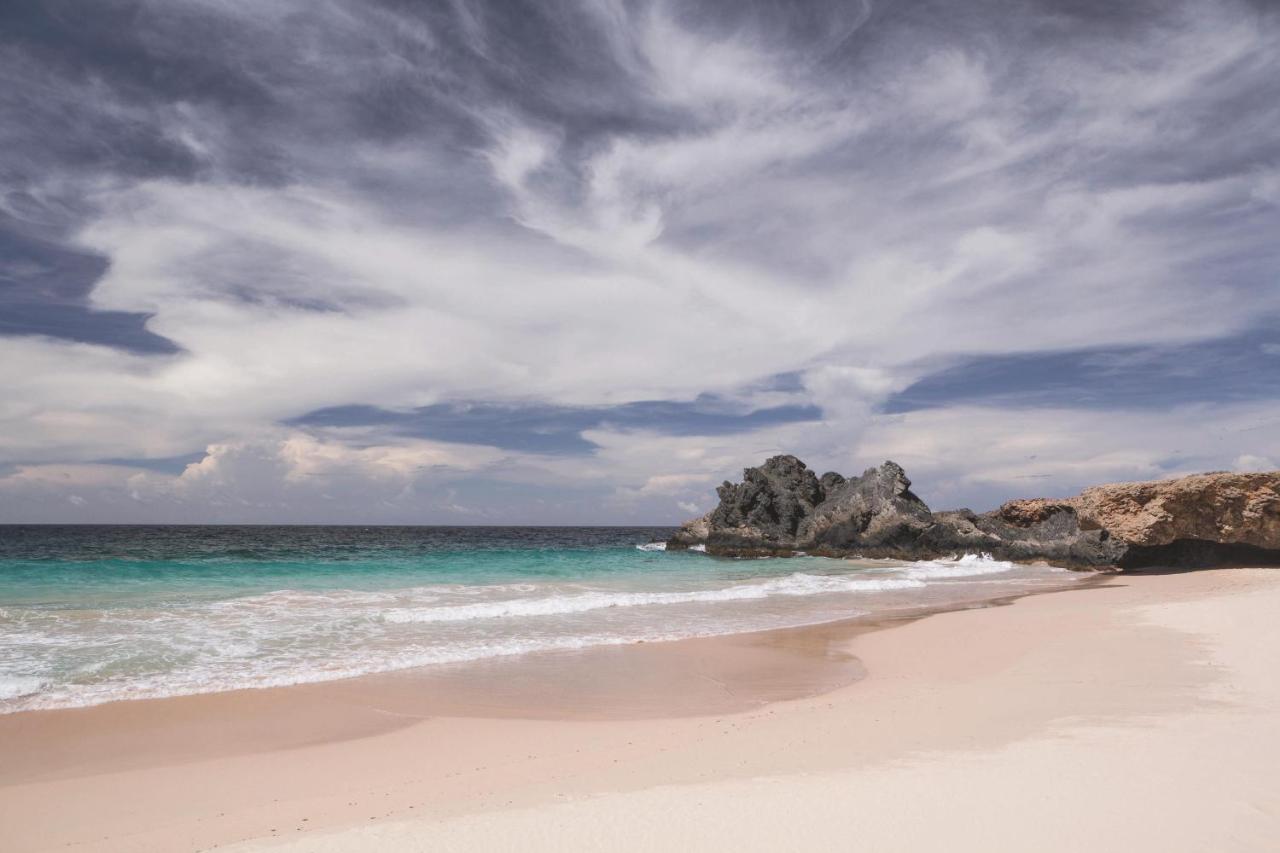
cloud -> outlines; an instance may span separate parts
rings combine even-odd
[[[985,498],[1035,475],[1049,491],[1086,477],[1139,474],[1176,455],[1212,400],[1236,412],[1277,398],[1248,360],[1266,353],[1279,310],[1276,181],[1280,152],[1276,16],[1241,2],[1098,5],[910,2],[896,4],[526,3],[179,2],[59,12],[56,4],[0,11],[0,137],[5,183],[0,212],[7,265],[0,266],[0,455],[9,494],[51,494],[48,518],[64,518],[69,504],[40,472],[97,470],[74,512],[158,513],[162,494],[193,519],[252,505],[265,517],[400,518],[491,506],[497,519],[665,519],[707,500],[709,485],[776,448],[843,471],[899,446],[967,454],[946,414],[995,435],[988,480],[935,463],[955,497]],[[1097,434],[1090,426],[1103,410],[1149,430],[1146,449]],[[1231,435],[1196,457],[1229,468],[1238,457],[1276,454]],[[1056,464],[1031,470],[1013,462],[1023,441]],[[1021,439],[997,430],[1000,418],[1034,424]],[[202,461],[176,478],[169,468],[195,453]],[[368,417],[326,422],[336,411]]]
[[[1190,405],[1161,410],[1141,409],[1099,411],[1056,407],[1011,409],[976,405],[961,405],[876,417],[858,451],[869,463],[888,457],[903,465],[914,480],[922,497],[938,507],[970,503],[983,510],[1011,497],[1068,496],[1087,486],[1105,482],[1161,479],[1203,471],[1258,469],[1280,455],[1280,402]]]
[[[1265,355],[1280,348],[1273,330],[1266,328],[1232,336],[1190,344],[1081,350],[972,357],[934,371],[905,388],[893,390],[882,408],[889,412],[902,412],[965,401],[1000,405],[1016,409],[1056,405],[1098,410],[1121,408],[1168,408],[1195,402],[1232,402],[1280,398],[1280,375],[1265,369]]]
[[[506,457],[494,448],[413,440],[357,447],[296,432],[279,431],[256,438],[208,445],[200,460],[191,462],[177,475],[123,464],[25,464],[0,479],[0,511],[13,520],[38,520],[69,488],[76,491],[77,520],[117,522],[143,516],[162,521],[197,522],[204,520],[250,523],[269,521],[308,521],[319,512],[328,521],[357,520],[367,522],[390,516],[399,521],[449,522],[460,512],[473,513],[451,499],[443,499],[458,478],[496,468]]]
[[[1276,463],[1270,458],[1258,456],[1250,454],[1243,454],[1237,457],[1230,470],[1242,472],[1252,472],[1273,471],[1277,469]]]
[[[590,453],[598,448],[583,436],[586,430],[603,427],[618,429],[648,429],[668,434],[709,436],[756,431],[769,425],[821,420],[824,412],[816,406],[800,403],[794,394],[771,394],[749,389],[738,398],[704,395],[691,402],[642,401],[607,407],[575,407],[544,405],[440,404],[400,412],[366,406],[348,406],[317,410],[290,421],[292,425],[330,430],[356,427],[515,450],[546,453]]]

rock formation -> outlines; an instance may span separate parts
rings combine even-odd
[[[935,513],[910,490],[911,483],[901,467],[890,461],[850,479],[833,472],[818,476],[793,455],[775,456],[756,468],[745,469],[742,483],[719,486],[720,505],[707,515],[684,524],[669,542],[671,550],[704,544],[708,553],[730,556],[787,555],[799,552],[835,556],[855,555],[915,560],[983,552],[1001,559],[1025,561],[1043,560],[1068,567],[1247,564],[1280,564],[1280,473],[1199,475],[1172,481],[1098,486],[1068,500],[1012,500],[993,512],[978,514],[965,509]]]
[[[1122,564],[1128,566],[1164,565],[1189,566],[1224,564],[1280,565],[1280,472],[1257,473],[1207,473],[1165,481],[1111,484],[1089,488],[1071,501],[1085,527],[1105,529],[1129,546]]]

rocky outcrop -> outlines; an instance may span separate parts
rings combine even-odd
[[[698,545],[705,545],[711,531],[710,524],[711,512],[703,516],[684,522],[681,526],[667,543],[667,547],[673,549],[686,549]]]
[[[1192,566],[1229,564],[1280,565],[1280,472],[1250,473],[1222,473],[1197,474],[1173,480],[1103,485],[1087,489],[1071,501],[1085,527],[1105,529],[1128,546],[1121,565],[1134,567],[1152,565]]]
[[[891,461],[849,479],[831,472],[819,478],[794,456],[777,456],[757,468],[746,468],[741,484],[725,483],[719,488],[720,506],[702,518],[685,524],[667,544],[672,549],[703,545],[709,553],[730,556],[786,555],[798,552],[832,556],[855,555],[916,560],[983,552],[1001,559],[1024,560],[1044,559],[1071,566],[1113,565],[1121,554],[1104,529],[1082,530],[1074,508],[1065,504],[1047,505],[1036,510],[1004,509],[982,515],[965,510],[935,514],[911,489],[911,483],[902,468]]]
[[[927,505],[910,490],[911,483],[902,468],[893,462],[886,462],[878,468],[869,469],[860,477],[844,479],[832,489],[798,529],[798,540],[804,547],[832,551],[860,548],[870,552],[893,552],[912,545],[927,535],[935,521]]]
[[[738,484],[725,482],[716,490],[721,502],[708,516],[709,526],[721,546],[738,546],[770,550],[794,548],[799,527],[827,497],[817,476],[794,456],[781,455],[770,458],[760,467],[744,469],[743,481]]]
[[[913,560],[983,552],[1004,560],[1041,561],[1072,567],[1251,564],[1280,566],[1280,472],[1261,474],[1208,474],[1167,481],[1099,486],[1066,500],[1035,499],[1010,501],[993,512],[978,514],[965,509],[934,513],[913,491],[903,468],[890,461],[850,479],[831,472],[819,477],[794,456],[775,456],[756,468],[745,469],[742,483],[725,483],[717,489],[721,504],[705,516],[685,524],[667,544],[673,549],[704,545],[708,553],[732,556],[786,555],[798,552],[835,556],[855,555]]]

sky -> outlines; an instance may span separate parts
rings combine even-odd
[[[476,524],[668,524],[711,509],[716,485],[777,452],[795,453],[816,470],[854,473],[893,458],[932,506],[988,509],[1011,497],[1069,495],[1092,483],[1280,467],[1280,3],[1269,0],[972,0],[790,0],[433,0],[38,0],[0,4],[0,522],[265,522]]]

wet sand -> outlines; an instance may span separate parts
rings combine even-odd
[[[297,686],[112,703],[90,707],[0,715],[0,743],[4,748],[0,786],[306,746],[374,736],[436,718],[575,720],[620,720],[736,713],[774,702],[821,694],[856,681],[864,673],[860,661],[846,649],[853,636],[922,616],[905,611],[900,617],[873,622],[862,620],[748,634],[537,653]]]
[[[374,736],[435,718],[578,720],[620,720],[733,714],[777,702],[824,694],[857,681],[865,672],[849,645],[857,635],[898,626],[945,610],[922,607],[831,623],[667,642],[591,647],[579,650],[539,652],[294,686],[109,703],[88,707],[0,715],[0,744],[6,751],[0,769],[0,786],[306,746]],[[1006,606],[1019,596],[956,603],[947,610]],[[1108,581],[1107,574],[1074,578],[1064,587],[1079,588]]]
[[[1129,839],[1131,820],[1146,819],[1152,849],[1270,849],[1260,839],[1279,837],[1280,784],[1271,770],[1280,759],[1280,641],[1268,618],[1280,605],[1280,572],[1234,570],[1111,578],[1090,588],[1031,596],[1009,604],[872,626],[850,623],[740,636],[537,655],[345,682],[0,716],[0,848],[7,850],[200,850],[242,842],[298,850],[539,849],[669,849],[681,839],[694,849],[824,849],[861,836],[872,849],[985,849],[1020,837],[1010,821],[1072,812],[1076,833],[1025,826],[1021,844],[1039,849],[1081,849],[1079,831]],[[945,822],[989,814],[997,802],[999,815],[949,835]],[[934,823],[941,836],[917,835]],[[1092,849],[1135,849],[1095,842]],[[1192,800],[1199,819],[1187,829]],[[1165,727],[1187,728],[1174,740]]]

